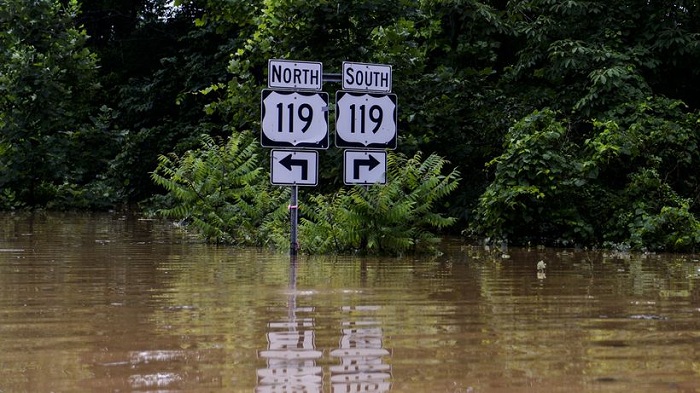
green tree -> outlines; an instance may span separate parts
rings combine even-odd
[[[61,204],[79,203],[93,205],[113,199],[104,182],[103,173],[117,137],[110,132],[108,124],[112,115],[108,107],[99,111],[92,102],[99,88],[96,76],[96,57],[85,45],[86,33],[74,22],[79,9],[77,1],[68,1],[65,5],[53,0],[8,0],[0,4],[0,21],[4,28],[0,32],[0,148],[0,206],[45,205],[52,201]]]
[[[661,94],[697,105],[699,97],[697,91],[687,87],[698,83],[700,74],[694,65],[700,58],[700,6],[697,1],[667,1],[651,2],[639,0],[610,1],[572,1],[536,0],[525,2],[509,2],[507,12],[518,41],[517,56],[504,80],[510,88],[507,93],[518,96],[523,105],[533,109],[547,106],[573,117],[574,125],[599,117],[609,109],[628,102],[639,102],[651,94]]]
[[[484,164],[500,152],[502,138],[509,126],[521,115],[513,110],[514,105],[498,84],[513,55],[508,45],[508,39],[513,33],[506,17],[503,1],[452,0],[448,1],[411,1],[397,21],[374,29],[371,51],[378,62],[392,64],[394,68],[394,87],[400,102],[400,150],[407,152],[424,151],[435,152],[461,168],[464,178],[449,207],[449,214],[459,216],[465,223],[470,217],[470,211],[475,201],[486,185],[482,170]]]
[[[191,148],[199,146],[199,135],[204,134],[218,136],[229,135],[230,131],[222,117],[204,115],[203,107],[213,98],[198,93],[203,89],[227,79],[226,65],[240,35],[239,25],[201,24],[206,2],[198,0],[175,5],[169,0],[98,0],[85,5],[85,11],[80,18],[90,37],[88,43],[100,57],[99,79],[103,82],[104,92],[99,98],[100,104],[113,108],[116,115],[111,127],[124,135],[117,154],[111,158],[108,175],[122,192],[126,202],[135,203],[163,191],[152,182],[149,174],[157,167],[157,156],[171,152],[181,154]]]
[[[511,39],[518,51],[510,66],[506,68],[498,85],[515,104],[514,109],[523,117],[506,134],[502,152],[490,164],[494,179],[480,198],[473,227],[479,233],[520,242],[531,240],[562,244],[625,244],[632,247],[674,250],[692,250],[698,243],[697,219],[700,185],[692,167],[697,166],[699,157],[694,153],[698,132],[698,89],[689,89],[686,80],[697,83],[699,74],[693,65],[700,59],[700,10],[697,2],[648,2],[632,0],[616,2],[535,0],[528,2],[509,2],[506,9],[507,22],[514,33]]]
[[[700,188],[694,168],[700,159],[697,150],[699,139],[698,114],[685,114],[682,102],[663,99],[655,99],[624,105],[618,109],[620,118],[594,124],[593,137],[582,141],[570,137],[571,128],[551,110],[537,111],[517,123],[508,133],[503,153],[490,164],[496,167],[494,180],[481,197],[476,211],[477,219],[471,227],[478,233],[497,239],[507,239],[518,245],[528,241],[558,245],[623,245],[637,249],[691,251],[700,245],[700,222],[695,214]]]

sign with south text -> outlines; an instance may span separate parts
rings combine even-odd
[[[343,90],[349,90],[371,92],[390,93],[392,90],[392,68],[390,65],[347,62],[343,62],[342,66],[341,81]]]

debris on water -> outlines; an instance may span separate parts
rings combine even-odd
[[[650,314],[635,314],[637,315],[632,315],[628,317],[629,319],[646,320],[666,320],[669,318],[667,317],[658,315]]]
[[[172,306],[168,306],[164,307],[165,310],[172,311],[187,311],[196,310],[195,306],[189,305],[174,305]]]
[[[546,263],[542,260],[540,260],[537,264],[537,268],[538,272],[543,272],[546,268]]]

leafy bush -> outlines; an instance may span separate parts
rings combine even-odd
[[[267,215],[285,199],[285,191],[279,188],[271,188],[259,163],[258,153],[259,149],[257,141],[251,135],[242,133],[231,136],[225,145],[219,146],[211,136],[202,135],[202,148],[185,153],[182,157],[160,155],[158,167],[152,175],[155,183],[165,188],[174,201],[174,206],[160,210],[161,214],[190,224],[200,231],[207,241],[243,245],[264,245],[268,239],[260,229]]]
[[[564,124],[556,119],[556,115],[552,110],[534,111],[514,125],[505,137],[504,153],[490,162],[489,166],[495,167],[495,179],[481,196],[475,214],[475,221],[472,229],[476,232],[495,239],[508,239],[516,242],[565,240],[582,241],[590,240],[592,229],[581,217],[580,205],[575,202],[579,199],[579,187],[586,183],[586,178],[576,165],[573,145],[567,141],[567,130]]]
[[[445,175],[441,174],[447,161],[433,153],[424,160],[419,152],[410,159],[390,152],[387,161],[387,185],[359,186],[348,189],[342,189],[332,195],[315,195],[310,198],[307,209],[302,210],[303,217],[300,224],[299,235],[301,249],[309,253],[350,252],[358,251],[379,254],[400,254],[406,252],[435,252],[439,238],[431,231],[452,225],[456,219],[452,217],[446,217],[436,212],[436,204],[452,192],[458,185],[459,173],[456,169]]]

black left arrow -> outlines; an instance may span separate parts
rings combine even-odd
[[[283,158],[279,161],[284,167],[291,171],[293,166],[299,166],[301,169],[301,180],[308,180],[308,161],[301,159],[292,159],[293,154],[290,153],[289,155]]]
[[[355,160],[353,164],[353,178],[359,180],[360,178],[360,166],[367,166],[369,171],[370,171],[380,164],[380,163],[373,155],[369,155],[369,158],[364,160]]]

